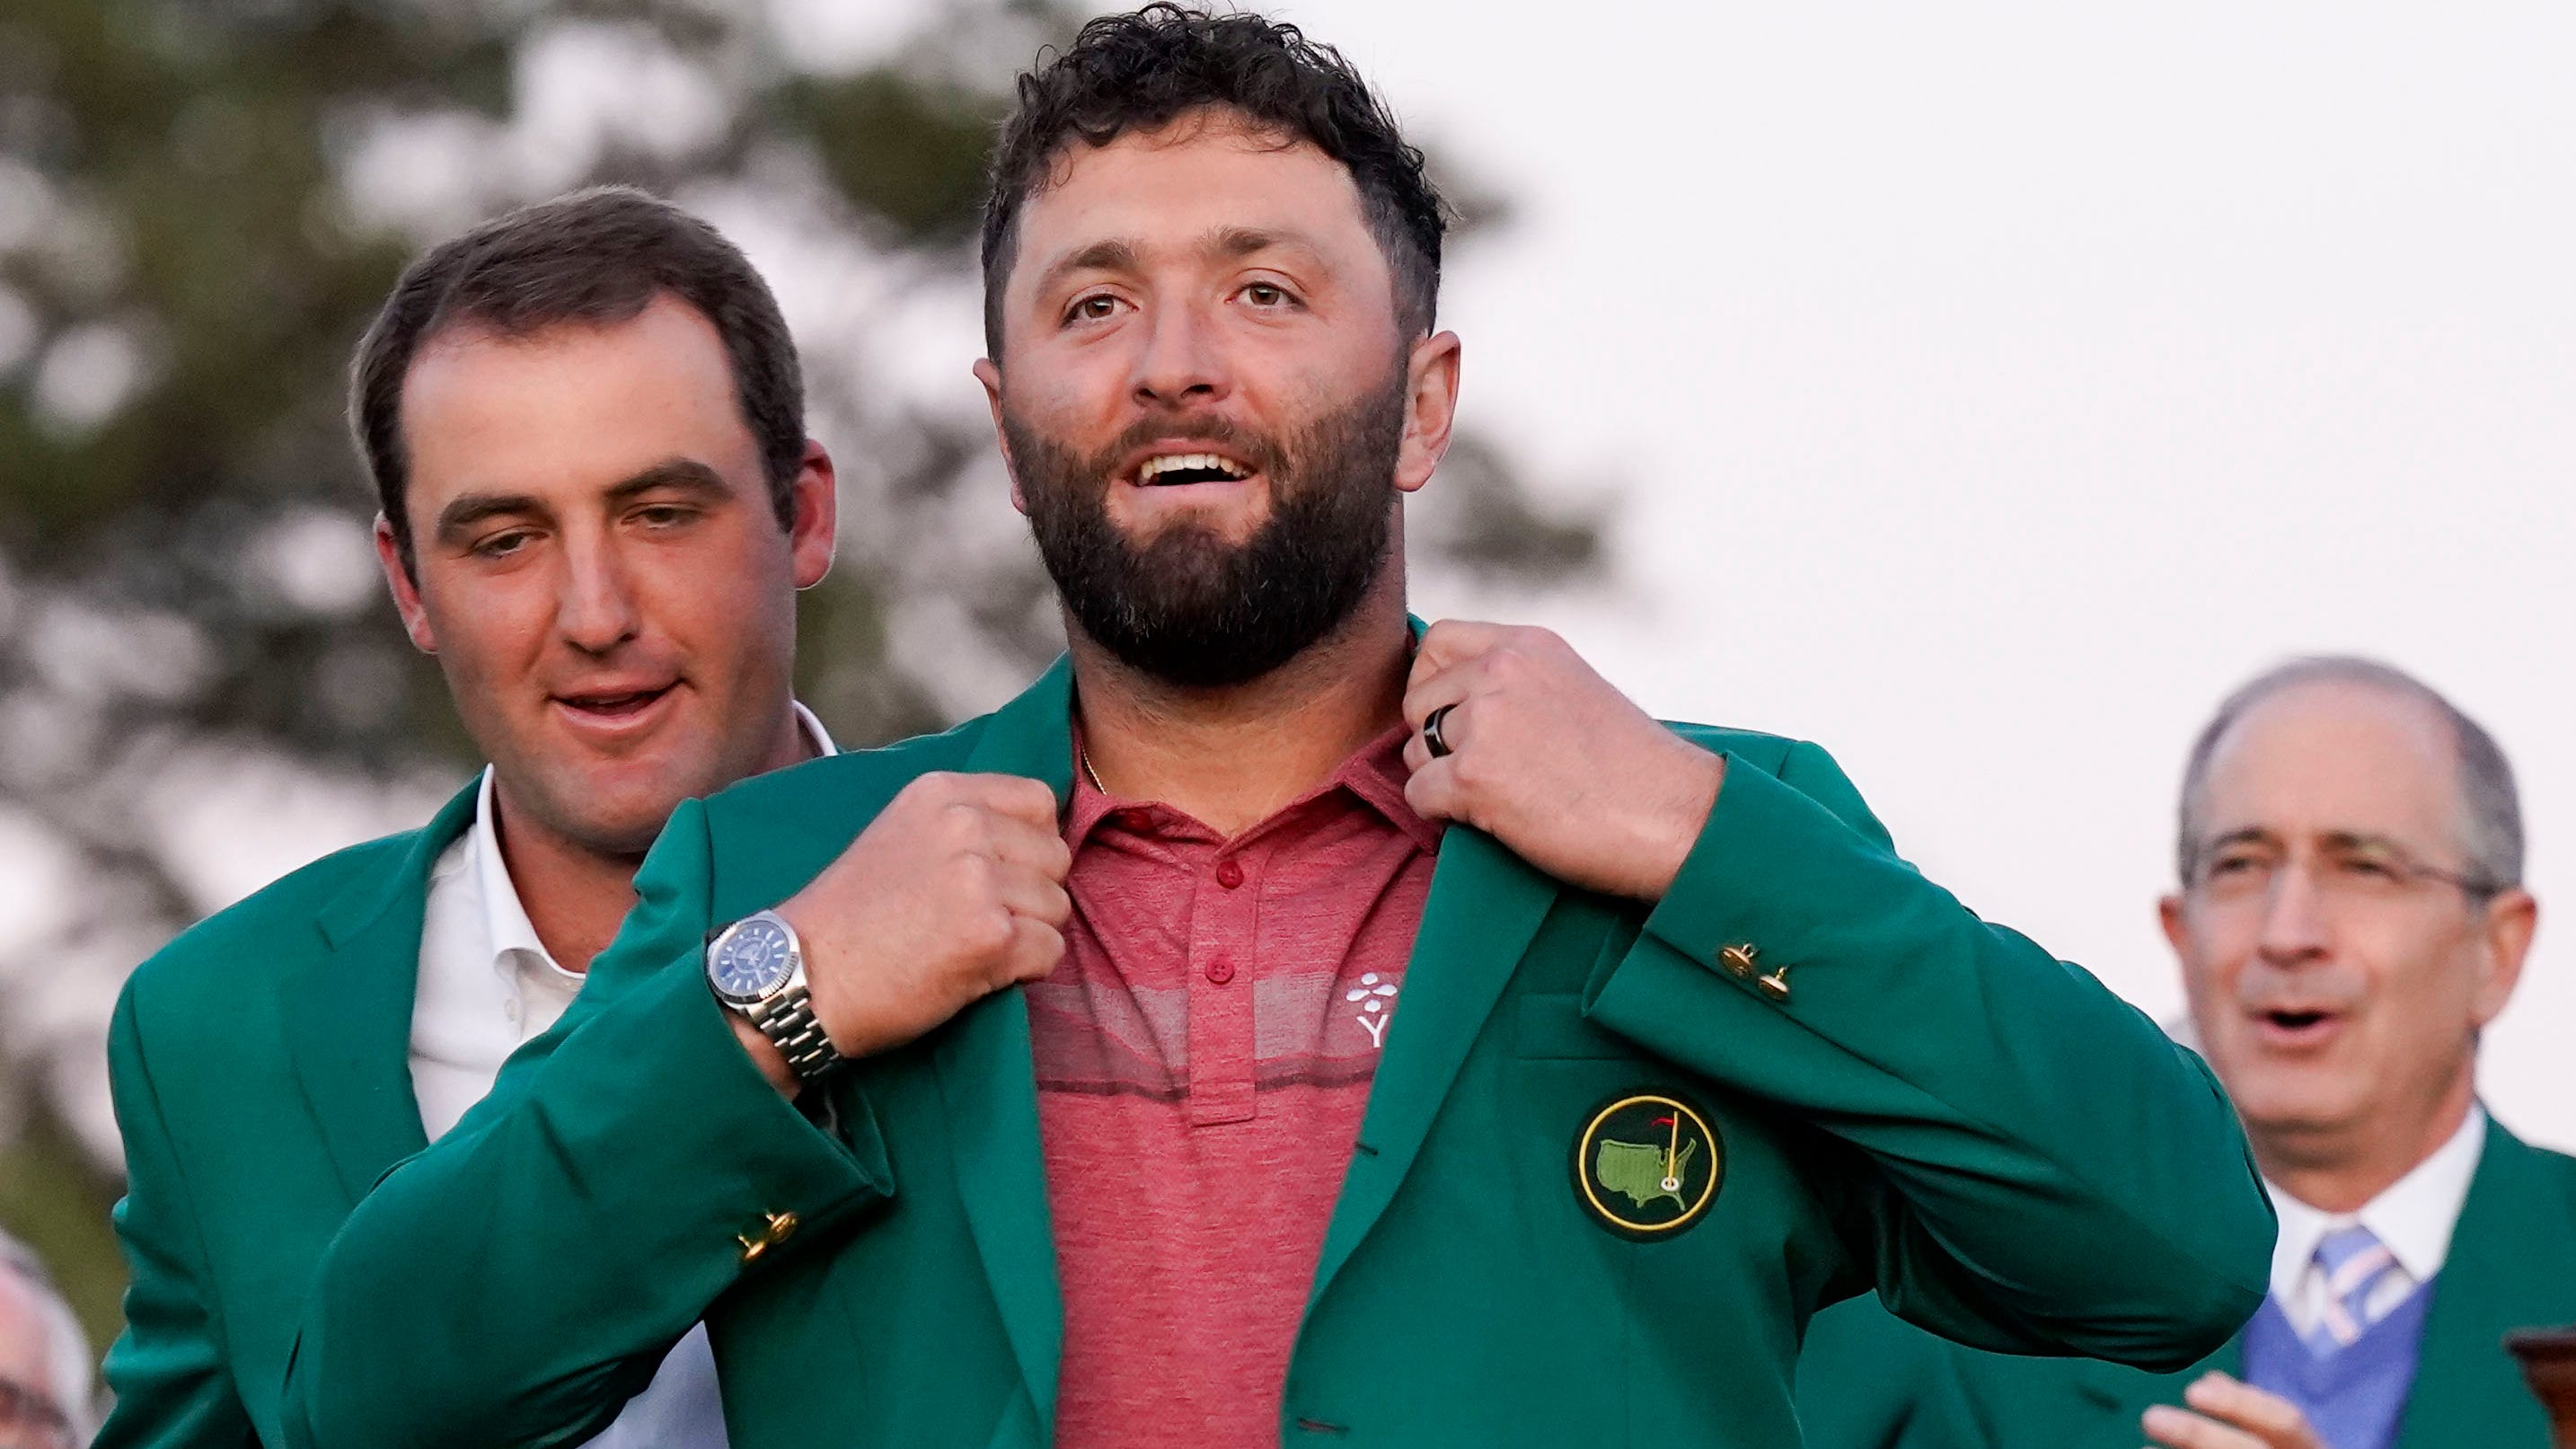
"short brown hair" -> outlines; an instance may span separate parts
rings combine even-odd
[[[726,349],[741,413],[759,447],[774,509],[783,529],[794,523],[793,483],[801,467],[805,441],[801,371],[793,342],[772,293],[738,248],[700,218],[635,188],[616,186],[582,190],[510,212],[430,250],[406,269],[359,345],[352,371],[350,423],[407,570],[413,568],[413,542],[404,508],[408,468],[401,427],[400,397],[411,364],[427,340],[447,326],[466,322],[515,337],[564,323],[604,324],[630,320],[664,292],[691,306],[713,325]]]

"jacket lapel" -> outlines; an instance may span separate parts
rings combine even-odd
[[[2399,1449],[2448,1449],[2457,1445],[2518,1442],[2542,1422],[2500,1340],[2510,1329],[2564,1323],[2576,1298],[2576,1216],[2563,1189],[2552,1181],[2547,1159],[2490,1119],[2483,1152],[2442,1270],[2436,1278],[2412,1390],[2398,1440]]]
[[[353,1206],[389,1167],[428,1145],[409,1073],[409,1041],[429,872],[442,851],[472,824],[480,778],[452,798],[416,836],[394,870],[354,882],[324,907],[315,919],[328,949],[289,978],[284,994],[282,1028],[299,1083]]]
[[[1480,832],[1453,824],[1444,835],[1424,916],[1404,981],[1400,1007],[1390,1025],[1355,1150],[1324,1241],[1308,1305],[1310,1314],[1341,1267],[1378,1220],[1408,1172],[1452,1084],[1528,944],[1557,897],[1558,885]]]
[[[1053,1426],[1062,1319],[1046,1193],[1028,1016],[1023,994],[1015,988],[989,997],[961,1014],[940,1038],[934,1056],[953,1140],[960,1199],[1011,1345],[1044,1425]],[[1056,791],[1060,807],[1071,791],[1071,676],[1068,662],[1061,658],[1038,682],[993,716],[965,764],[968,771],[1019,775],[1044,781]]]

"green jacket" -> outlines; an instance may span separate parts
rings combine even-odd
[[[2016,1357],[1963,1350],[1903,1324],[1864,1299],[1829,1310],[1816,1321],[1798,1374],[1802,1415],[1816,1449],[2132,1449],[2140,1442],[2140,1415],[2153,1403],[2179,1403],[2184,1386],[2211,1369],[2242,1376],[2241,1337],[2181,1373],[2157,1374],[2086,1359]],[[2576,1318],[2576,1159],[2530,1146],[2490,1120],[2482,1155],[2430,1304],[2413,1388],[2403,1412],[2396,1449],[2544,1449],[2550,1442],[2546,1418],[2500,1341],[2515,1328],[2563,1324]]]
[[[1906,866],[1832,761],[1814,746],[1726,730],[1684,729],[1732,762],[1718,803],[1669,896],[1653,910],[1561,887],[1474,830],[1450,828],[1286,1378],[1282,1434],[1288,1444],[1778,1446],[1798,1441],[1790,1389],[1801,1329],[1814,1307],[1873,1286],[1949,1332],[2002,1347],[2071,1339],[2096,1353],[2162,1367],[2192,1361],[2225,1337],[2260,1301],[2273,1222],[2236,1126],[2206,1069],[2084,973],[1977,919]],[[839,1077],[810,1121],[759,1076],[703,983],[700,943],[711,926],[780,901],[827,865],[905,783],[928,770],[1010,772],[1069,789],[1071,674],[1062,662],[1015,702],[946,734],[762,777],[677,811],[638,879],[640,903],[562,1024],[524,1050],[468,1122],[380,1183],[328,1251],[285,1387],[288,1443],[373,1448],[570,1443],[603,1422],[693,1319],[709,1321],[735,1449],[1049,1444],[1061,1334],[1025,1002],[1009,991]],[[1688,1100],[1717,1130],[1724,1183],[1690,1228],[1647,1242],[1615,1235],[1578,1204],[1574,1144],[1604,1100],[1638,1087]],[[1724,947],[1751,943],[1787,996],[1718,966]]]
[[[428,878],[437,856],[472,824],[477,791],[469,784],[425,828],[353,847],[305,867],[194,927],[143,964],[127,983],[110,1027],[109,1075],[127,1156],[128,1190],[114,1217],[133,1275],[124,1306],[128,1323],[105,1363],[118,1403],[96,1442],[106,1448],[278,1445],[277,1396],[315,1262],[349,1211],[379,1175],[427,1142],[408,1073],[408,1043]]]

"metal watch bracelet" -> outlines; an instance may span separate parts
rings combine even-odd
[[[743,1013],[780,1052],[799,1081],[810,1085],[822,1080],[849,1061],[835,1049],[812,1010],[809,989],[801,982]]]

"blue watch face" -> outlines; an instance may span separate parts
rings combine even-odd
[[[764,997],[783,986],[793,972],[794,964],[788,933],[775,921],[757,918],[745,921],[722,936],[709,958],[708,969],[713,986],[727,997],[747,1002]]]

